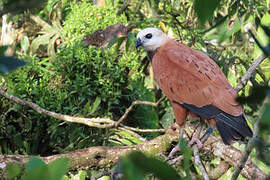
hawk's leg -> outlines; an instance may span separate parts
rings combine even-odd
[[[201,121],[198,127],[199,128],[196,128],[195,132],[192,136],[191,140],[190,141],[188,144],[190,147],[194,144],[195,141],[199,149],[201,149],[203,145],[201,141],[200,140],[200,136],[202,129],[203,125],[203,121],[202,123]]]
[[[189,148],[190,146],[191,148],[195,141],[199,149],[201,149],[204,143],[209,137],[213,131],[213,128],[211,127],[208,128],[205,133],[202,137],[203,138],[200,138],[200,134],[202,130],[203,125],[203,121],[202,123],[201,121],[196,131],[193,135],[192,138],[188,144]],[[180,151],[179,144],[177,144],[171,151],[169,154],[167,159],[165,160],[169,160],[173,158],[176,153],[176,152]],[[184,132],[184,127],[182,127],[180,131],[180,138],[183,138]],[[173,160],[174,162],[178,161],[178,158],[182,158],[181,157],[180,155],[179,157]]]
[[[168,158],[166,160],[172,159],[173,157],[176,153],[177,152],[180,150],[179,145],[178,143],[171,151],[168,156]],[[181,127],[180,132],[180,138],[183,138],[184,132],[184,127],[185,126]]]

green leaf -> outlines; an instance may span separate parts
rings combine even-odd
[[[138,144],[142,143],[142,141],[136,137],[133,136],[133,135],[126,131],[116,131],[114,135],[110,136],[109,141],[117,145],[129,145],[129,146],[131,145]]]
[[[184,138],[181,137],[179,140],[179,143],[178,143],[180,151],[182,152],[184,158],[182,162],[187,175],[189,175],[189,173],[191,165],[190,161],[192,156],[192,152],[191,148],[188,147],[187,143]]]
[[[108,46],[107,46],[109,50],[114,44],[118,44],[117,45],[116,49],[119,50],[120,47],[123,42],[126,38],[127,37],[118,37],[116,38],[115,38],[111,41],[110,42]]]
[[[31,157],[29,160],[29,161],[26,166],[26,172],[27,172],[35,168],[43,167],[46,166],[46,163],[42,160],[39,158],[35,157]]]
[[[8,49],[8,46],[0,46],[0,57],[5,55],[5,51]]]
[[[242,96],[238,97],[237,100],[240,104],[260,104],[264,99],[266,95],[269,88],[268,86],[258,86],[256,87],[252,87],[250,95],[246,97]]]
[[[48,171],[48,167],[47,167],[46,163],[39,158],[35,157],[31,157],[29,161],[26,166],[26,171],[22,178],[22,180],[34,180],[47,179],[49,180],[48,175],[49,175]]]
[[[142,172],[145,174],[152,174],[156,177],[162,180],[166,180],[170,179],[177,180],[182,178],[180,176],[174,168],[170,166],[166,163],[162,161],[152,157],[148,157],[143,154],[143,153],[136,151],[134,152],[133,152],[127,157],[127,161],[130,163],[126,165],[132,166],[140,172]],[[124,171],[124,174],[128,174],[128,173]],[[125,168],[122,169],[125,170]]]
[[[136,37],[134,33],[129,33],[127,38],[125,50],[128,51],[131,44],[131,43],[135,42]]]
[[[22,180],[38,180],[42,179],[51,180],[57,180],[61,179],[68,170],[68,159],[64,158],[59,158],[48,164],[48,165],[43,161],[39,158],[33,157],[34,158],[30,158],[30,159],[26,166],[26,173],[23,175]]]
[[[100,97],[96,97],[96,98],[92,106],[91,105],[91,109],[90,114],[93,114],[95,111],[96,113],[96,111],[98,108],[101,102],[101,98]]]
[[[16,177],[21,173],[22,169],[22,167],[20,165],[16,164],[8,164],[6,167],[6,169],[7,175],[9,179],[12,179]]]
[[[120,167],[123,172],[125,179],[132,180],[144,180],[144,174],[139,167],[136,166],[132,160],[131,161],[128,157],[126,158],[121,159],[120,163]]]
[[[48,164],[48,168],[51,179],[52,180],[59,180],[67,173],[69,168],[68,169],[69,165],[69,160],[66,158],[59,158],[57,159],[52,162]]]
[[[5,74],[14,70],[21,66],[23,66],[27,64],[28,63],[24,61],[13,57],[0,57],[0,73]]]
[[[194,9],[200,22],[200,24],[204,24],[207,20],[211,18],[214,12],[214,11],[218,6],[220,2],[220,0],[195,0],[194,5]]]
[[[158,115],[154,107],[150,106],[146,106],[140,105],[138,107],[137,105],[133,111],[132,111],[130,115],[131,119],[133,119],[135,123],[135,125],[141,128],[150,128],[155,129],[153,128],[158,128],[159,124],[158,126],[159,120]],[[145,101],[155,102],[155,94],[151,90],[146,88],[142,82],[133,82],[132,85],[136,90],[138,93],[136,99],[140,100]],[[148,135],[154,137],[153,136],[157,135],[157,133],[153,133],[150,135],[150,134]]]
[[[31,45],[31,49],[33,53],[35,53],[39,47],[41,45],[45,45],[49,43],[51,36],[50,34],[46,34],[44,35],[40,35],[32,41]]]
[[[162,117],[160,121],[161,124],[163,128],[167,129],[168,128],[174,123],[174,115],[172,107],[169,107],[165,109],[166,112],[165,113]]]
[[[25,35],[24,35],[20,42],[21,47],[24,52],[24,54],[27,54],[27,52],[29,48],[30,45],[28,37]]]

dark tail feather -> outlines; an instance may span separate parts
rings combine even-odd
[[[221,136],[224,143],[228,145],[232,143],[232,141],[236,141],[241,140],[242,142],[245,138],[246,137],[252,137],[253,134],[246,121],[243,115],[239,116],[233,116],[226,113],[222,113],[217,116],[216,117],[216,123],[217,129],[219,132]]]
[[[252,137],[253,134],[246,121],[243,114],[239,116],[233,116],[227,113],[212,105],[208,105],[200,107],[198,107],[194,105],[185,103],[181,104],[175,101],[172,101],[184,107],[203,118],[207,118],[210,119],[214,118],[216,121],[216,125],[224,143],[227,144],[231,144],[232,141],[238,140],[242,140],[242,141],[247,137]]]

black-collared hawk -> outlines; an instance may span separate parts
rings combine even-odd
[[[217,64],[203,52],[195,50],[170,38],[163,32],[155,28],[147,28],[140,31],[137,35],[136,47],[142,46],[146,51],[151,61],[155,79],[161,89],[171,102],[177,124],[183,126],[185,122],[186,118],[189,113],[195,114],[205,121],[210,122],[210,125],[216,127],[220,134],[224,143],[229,144],[236,140],[244,140],[246,136],[250,137],[252,136],[252,132],[245,119],[242,106],[235,101],[237,94]]]

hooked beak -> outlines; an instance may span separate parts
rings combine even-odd
[[[140,38],[138,38],[136,42],[136,48],[137,48],[143,44]]]

